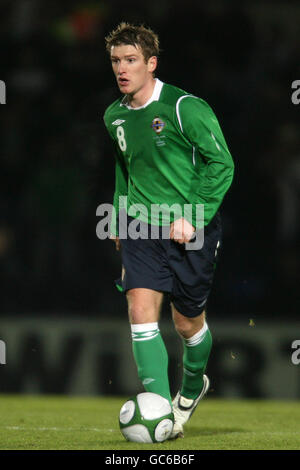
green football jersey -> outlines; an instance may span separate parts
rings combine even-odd
[[[208,224],[216,213],[233,179],[234,164],[215,114],[205,101],[178,88],[157,80],[151,99],[141,108],[131,108],[126,101],[126,96],[117,100],[108,107],[104,115],[104,122],[114,145],[116,161],[114,205],[117,216],[121,208],[126,208],[128,214],[141,220],[163,226],[165,218],[153,216],[153,207],[166,207],[175,209],[170,214],[170,222],[183,216],[199,229],[199,221],[196,217],[196,206],[201,203],[204,208],[204,225]],[[112,226],[111,230],[113,234],[118,235],[117,227]],[[176,208],[182,208],[182,213],[176,212]]]

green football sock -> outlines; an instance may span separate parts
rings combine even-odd
[[[191,399],[197,398],[203,387],[203,377],[211,350],[212,342],[211,334],[206,323],[205,323],[202,329],[191,338],[183,340],[184,347],[183,364],[183,379],[181,393],[184,397]]]
[[[133,352],[138,371],[138,375],[143,384],[146,391],[156,393],[166,398],[170,403],[172,402],[170,392],[168,374],[168,354],[166,349],[158,327],[158,323],[149,323],[145,324],[131,324]]]

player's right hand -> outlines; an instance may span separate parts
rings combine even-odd
[[[195,232],[195,228],[186,220],[184,218],[180,218],[171,223],[170,228],[170,239],[181,244],[185,243],[189,243],[190,241],[193,237]]]

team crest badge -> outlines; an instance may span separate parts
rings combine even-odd
[[[152,122],[151,126],[152,128],[156,133],[156,134],[160,134],[163,129],[165,126],[165,122],[164,122],[158,117],[156,117]]]

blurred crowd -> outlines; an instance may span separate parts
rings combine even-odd
[[[79,1],[1,0],[0,12],[1,68],[0,79],[6,81],[7,103],[0,107],[0,175],[1,181],[0,214],[0,314],[51,313],[73,313],[93,315],[123,315],[125,311],[124,299],[115,289],[113,282],[120,274],[120,257],[110,240],[101,241],[96,238],[96,209],[99,204],[112,201],[114,186],[114,160],[102,117],[107,106],[119,96],[105,48],[104,37],[122,20],[148,25],[159,34],[162,48],[157,77],[207,100],[218,117],[236,165],[235,180],[225,200],[222,212],[224,231],[223,249],[209,306],[212,315],[259,317],[293,315],[299,310],[298,273],[300,221],[300,160],[299,107],[291,102],[291,83],[300,77],[299,61],[300,39],[299,23],[300,5],[295,2],[224,1],[204,2],[169,0],[147,2],[106,0],[90,2]]]

